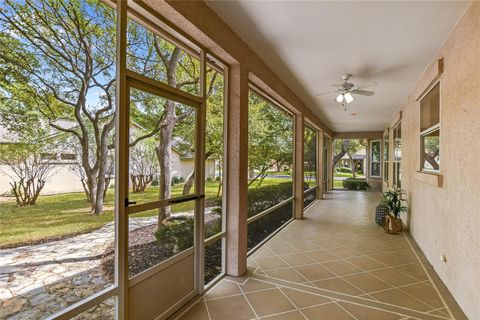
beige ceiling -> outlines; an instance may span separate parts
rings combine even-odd
[[[336,132],[383,130],[412,88],[414,84],[464,12],[468,2],[460,1],[432,1],[428,2],[386,1],[245,1],[207,1],[208,5],[282,78],[299,97]],[[339,83],[344,72],[353,74],[352,82],[359,86],[377,84],[369,89],[377,93],[371,97],[355,96],[355,100],[346,111],[335,101],[336,93],[316,97],[317,94],[334,90],[331,84]]]

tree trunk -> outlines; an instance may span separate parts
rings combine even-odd
[[[195,181],[195,170],[193,170],[188,176],[185,183],[183,187],[182,195],[186,195],[190,194],[190,193]],[[211,151],[207,151],[205,155],[205,161],[207,161],[209,157],[214,153],[210,150]]]
[[[146,188],[153,180],[153,175],[147,175],[141,174],[135,175],[131,174],[130,176],[130,180],[132,184],[132,189],[133,193],[140,193],[144,192]]]
[[[106,181],[105,177],[105,173],[103,172],[103,173],[98,175],[97,181],[96,200],[94,206],[93,214],[99,214],[103,213],[103,208],[105,192]]]
[[[91,209],[91,213],[95,213],[96,203],[96,199],[97,191],[96,193],[97,186],[96,175],[87,173],[87,184],[89,195],[89,200]]]
[[[160,170],[159,179],[159,199],[165,199],[170,198],[171,194],[171,152],[173,131],[176,121],[175,106],[174,102],[170,100],[166,102],[165,119],[165,123],[160,130],[160,141],[156,148],[156,152],[159,163]],[[159,209],[158,218],[158,224],[160,228],[162,221],[170,217],[171,212],[170,207],[163,207]]]
[[[103,208],[105,195],[106,185],[107,164],[108,158],[108,145],[107,136],[104,132],[100,138],[100,145],[97,146],[98,150],[98,170],[96,170],[96,182],[95,197],[92,203],[92,213],[97,215],[103,213]]]
[[[432,154],[427,154],[429,153],[424,152],[424,159],[431,165],[434,170],[439,170],[439,165],[435,159],[438,155],[438,151],[436,151],[436,152]]]
[[[249,180],[251,180],[255,178],[255,174],[254,169],[255,168],[251,167],[249,169]]]
[[[356,176],[356,167],[352,156],[348,151],[347,153],[350,160],[350,163],[352,172],[352,176],[355,180]]]
[[[187,178],[185,183],[183,187],[182,195],[186,195],[190,194],[191,190],[192,186],[193,187],[195,179],[195,170],[193,170],[189,175]]]
[[[340,160],[347,152],[347,151],[345,147],[347,144],[348,146],[349,140],[345,139],[347,140],[343,140],[342,145],[341,151],[336,155],[334,156],[333,163],[333,167],[334,169],[336,165]]]

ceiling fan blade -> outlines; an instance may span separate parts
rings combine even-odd
[[[375,94],[375,92],[371,91],[363,90],[355,89],[357,90],[352,90],[351,93],[354,94],[366,96],[371,96]]]
[[[321,96],[334,93],[337,93],[337,90],[332,91],[326,92],[325,92],[313,95],[316,96]]]
[[[378,82],[374,81],[369,81],[371,82],[363,83],[363,84],[359,86],[355,86],[357,90],[358,89],[364,89],[373,87],[378,86]]]

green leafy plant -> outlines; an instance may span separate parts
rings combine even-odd
[[[178,218],[178,219],[173,220],[166,223],[158,229],[155,235],[158,241],[162,244],[173,247],[174,252],[180,252],[189,248],[193,245],[193,240],[194,224],[193,219],[182,219]]]
[[[338,167],[334,170],[336,170],[336,172],[347,173],[352,173],[352,169],[351,168],[343,167]]]
[[[382,203],[388,206],[390,213],[392,213],[395,218],[398,218],[399,214],[403,212],[408,212],[408,208],[404,205],[402,204],[406,203],[406,200],[401,198],[404,194],[405,196],[405,191],[401,189],[395,188],[394,189],[383,193],[383,197],[381,201],[381,203]]]
[[[173,176],[171,179],[171,185],[173,186],[177,184],[185,182],[185,178],[180,176]]]
[[[343,180],[343,187],[348,190],[363,190],[368,191],[371,187],[369,183],[366,180],[362,179],[346,178],[348,179]]]

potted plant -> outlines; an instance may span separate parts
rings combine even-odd
[[[386,205],[389,210],[389,214],[385,216],[384,225],[383,225],[386,232],[391,234],[395,234],[402,231],[403,225],[400,215],[403,212],[407,212],[408,208],[402,204],[407,201],[401,198],[405,193],[403,190],[395,188],[395,189],[388,191],[383,194],[382,203]]]

